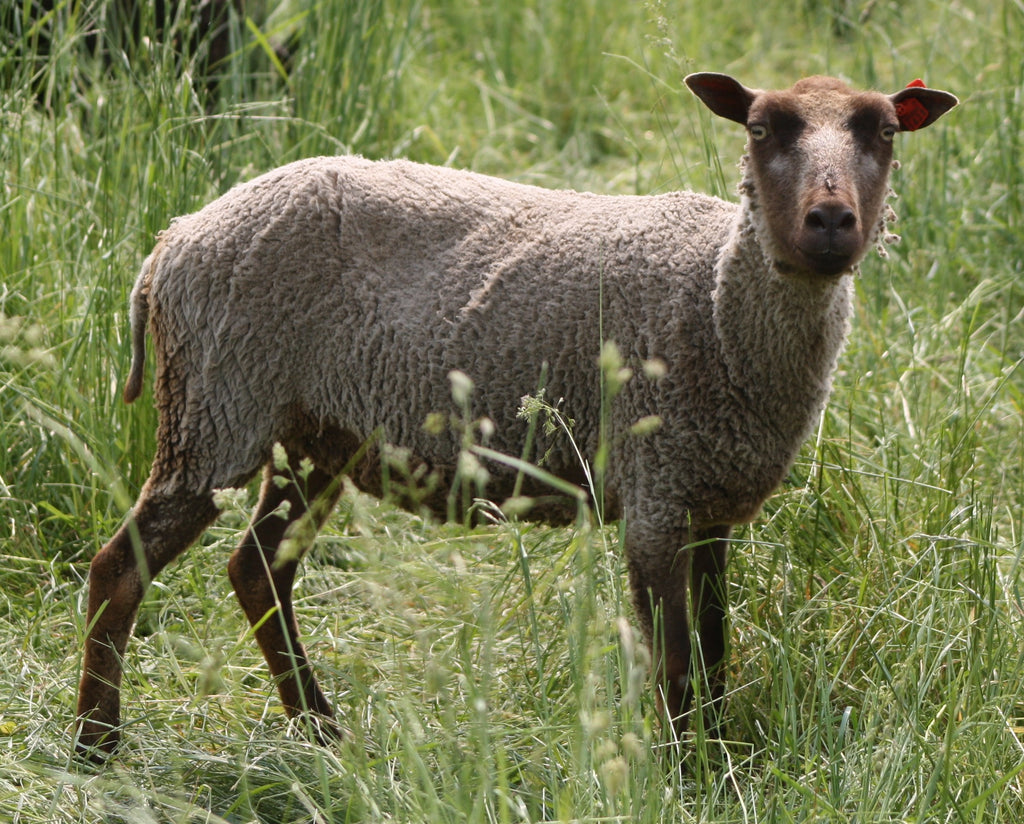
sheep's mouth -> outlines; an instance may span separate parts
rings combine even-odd
[[[818,275],[827,276],[833,276],[841,274],[852,268],[855,263],[855,254],[847,253],[831,250],[820,252],[812,252],[799,249],[800,255],[806,262],[811,272]]]
[[[862,249],[859,238],[849,231],[840,235],[825,235],[818,233],[804,232],[793,238],[790,257],[795,266],[812,275],[833,276],[846,272],[856,264]]]

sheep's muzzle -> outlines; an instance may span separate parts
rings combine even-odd
[[[797,235],[795,244],[800,255],[806,262],[812,272],[826,276],[839,274],[853,266],[861,250],[863,239],[856,214],[847,204],[837,200],[819,202],[807,211]]]

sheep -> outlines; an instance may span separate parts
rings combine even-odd
[[[446,516],[451,485],[457,482],[461,434],[424,423],[455,412],[448,375],[461,371],[472,380],[471,416],[489,420],[488,454],[521,455],[529,426],[517,417],[521,398],[540,387],[574,423],[571,434],[537,432],[536,452],[554,476],[581,483],[587,479],[576,450],[592,461],[603,437],[611,447],[603,488],[606,518],[624,518],[625,556],[637,619],[650,650],[657,703],[675,734],[685,734],[696,685],[712,724],[721,716],[727,604],[723,581],[731,527],[751,521],[787,471],[823,409],[848,328],[852,275],[868,249],[885,238],[894,134],[926,127],[958,103],[956,96],[915,83],[893,94],[854,91],[835,78],[810,77],[781,92],[750,89],[723,73],[696,73],[684,81],[712,113],[745,126],[748,135],[739,204],[688,191],[649,196],[608,196],[542,189],[472,173],[396,160],[330,157],[296,161],[240,185],[195,213],[172,221],[143,265],[130,298],[133,360],[123,399],[130,403],[142,393],[147,326],[156,355],[157,449],[150,473],[126,522],[92,560],[76,744],[82,755],[102,761],[119,743],[121,661],[147,584],[218,517],[214,491],[243,485],[264,469],[259,502],[249,527],[228,562],[229,578],[259,643],[288,714],[315,720],[316,737],[329,741],[339,730],[300,639],[290,596],[299,553],[277,551],[301,524],[310,541],[341,493],[340,475],[373,494],[384,494],[391,444],[436,483],[413,501]],[[537,484],[519,489],[512,462],[490,460],[488,494],[496,501],[519,491],[538,496],[538,516],[556,523],[574,512]],[[605,411],[597,356],[604,340],[614,341],[626,366],[661,365],[626,382]],[[658,422],[643,438],[627,436],[639,419]],[[275,480],[274,455],[286,463],[293,482]],[[700,643],[691,661],[691,632]]]

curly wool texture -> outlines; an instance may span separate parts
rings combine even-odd
[[[592,195],[541,189],[465,172],[398,161],[380,162],[338,157],[298,161],[239,186],[205,208],[172,223],[143,267],[132,297],[137,348],[147,314],[158,354],[157,405],[170,412],[159,436],[192,487],[204,491],[243,483],[265,463],[275,440],[300,452],[326,430],[342,430],[356,444],[377,431],[442,473],[455,465],[457,437],[427,433],[422,426],[429,414],[453,412],[447,374],[457,368],[474,380],[473,413],[495,421],[491,447],[519,456],[527,425],[515,416],[522,396],[536,391],[546,366],[546,394],[577,422],[574,437],[589,457],[596,451],[601,402],[597,357],[603,338],[614,341],[630,367],[656,357],[665,363],[665,375],[655,381],[636,374],[616,399],[611,417],[613,453],[608,476],[609,500],[652,525],[685,512],[694,523],[734,523],[750,519],[783,476],[828,395],[831,373],[847,330],[849,277],[813,279],[779,276],[760,250],[749,201],[742,207],[689,191],[648,197]],[[579,478],[578,458],[566,438],[542,444],[554,473]],[[663,426],[643,438],[626,436],[627,427],[648,414],[661,416]],[[493,467],[495,498],[508,492],[500,467]],[[142,384],[137,350],[128,396]]]

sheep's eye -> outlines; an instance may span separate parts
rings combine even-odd
[[[748,128],[748,132],[753,140],[758,141],[764,140],[768,135],[768,128],[762,124],[751,124]]]
[[[892,142],[897,130],[895,126],[887,125],[881,129],[880,136],[885,142]]]

